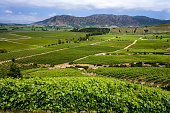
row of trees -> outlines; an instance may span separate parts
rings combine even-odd
[[[91,35],[99,35],[106,34],[110,32],[110,29],[108,28],[79,28],[81,29],[77,28],[74,28],[74,29],[70,31],[75,32],[90,32]]]

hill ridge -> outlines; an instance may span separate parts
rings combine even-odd
[[[38,25],[52,25],[63,26],[84,27],[88,26],[103,27],[109,27],[113,26],[122,27],[130,27],[147,26],[154,25],[165,24],[170,23],[170,20],[161,20],[153,18],[152,18],[145,16],[134,16],[122,15],[104,14],[96,14],[92,15],[84,17],[78,17],[70,15],[59,15],[46,19],[45,20],[33,23],[33,24]]]

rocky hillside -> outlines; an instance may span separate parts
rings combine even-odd
[[[32,24],[41,25],[50,25],[67,26],[71,26],[75,27],[79,26],[83,27],[88,26],[105,27],[117,26],[118,27],[130,27],[143,26],[154,25],[170,23],[170,20],[161,20],[147,17],[143,16],[136,16],[118,15],[111,15],[101,14],[99,15],[93,15],[85,17],[78,17],[67,15],[55,16],[45,20],[34,23]]]

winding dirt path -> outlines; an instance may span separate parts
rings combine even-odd
[[[138,38],[141,40],[149,40],[147,39],[142,39],[142,37]]]
[[[76,64],[70,65],[67,61],[67,63],[56,65],[53,67],[49,69],[57,69],[70,67],[81,66],[88,66],[89,68],[96,69],[100,67],[104,67],[102,66],[97,66],[90,64]],[[130,44],[126,47],[122,49],[121,50],[126,49],[127,49],[133,45],[136,44],[137,40],[134,41],[134,42]],[[86,58],[90,56],[91,56],[93,55],[89,55],[75,60],[73,62],[81,60]],[[99,54],[94,54],[97,55],[106,55],[106,53],[97,53]],[[120,50],[116,50],[116,51],[120,51]],[[101,41],[104,42],[106,41]],[[113,37],[112,39],[114,39]],[[96,44],[95,42],[94,44]],[[108,41],[108,40],[107,39],[107,41]]]
[[[24,38],[12,39],[7,39],[10,40],[14,40],[27,39],[31,39],[33,37],[27,36],[19,35],[11,33],[10,35],[21,36],[22,37],[26,37]]]
[[[133,45],[136,44],[137,40],[135,40],[135,41],[126,47],[122,49],[118,50],[115,51],[119,51],[122,50],[127,49]],[[89,55],[75,60],[73,61],[78,61],[86,58],[90,56],[91,56],[93,55]],[[97,53],[99,54],[94,54],[97,55],[106,55],[108,53]]]
[[[97,44],[95,43],[91,44],[84,45],[76,46],[68,48],[64,48],[56,50],[54,50],[42,53],[31,55],[17,58],[14,60],[19,60],[32,57],[46,54],[59,51],[66,50],[67,49],[80,47],[90,45]],[[0,61],[0,64],[7,63],[7,62],[11,62],[11,60],[7,60],[5,61]],[[109,39],[108,39],[104,41],[101,42],[103,42],[108,41],[115,38],[116,37]],[[83,56],[82,60],[84,58]],[[79,61],[81,59],[80,57]],[[86,57],[88,57],[87,55]],[[90,56],[90,55],[89,54],[89,56]]]
[[[17,58],[14,60],[19,60],[32,57],[46,54],[50,53],[64,50],[68,49],[73,48],[84,46],[91,45],[96,45],[96,44],[104,42],[109,41],[113,39],[115,39],[115,37],[109,39],[99,42],[98,42],[91,44],[76,46],[68,48],[64,48],[56,50],[54,50],[42,53],[31,55]],[[67,67],[71,66],[67,63],[63,63],[65,64],[59,64],[59,67],[62,67],[62,65],[65,67],[69,66]],[[137,40],[136,39],[133,43],[124,48],[125,49],[126,49],[135,44],[136,44]],[[86,58],[90,56],[91,56],[93,55],[89,55],[75,60],[73,61],[78,61]],[[4,61],[0,61],[0,64],[6,63],[11,61],[12,60],[8,60]],[[94,54],[97,55],[104,55],[107,53],[97,53],[99,54]]]
[[[136,44],[137,40],[136,39],[133,43],[124,48],[125,49],[127,49],[133,45]]]
[[[55,50],[42,53],[31,55],[17,58],[14,60],[19,60],[32,57],[46,54],[50,53],[64,50],[68,49],[70,48],[63,48],[61,49]],[[11,61],[12,60],[8,60],[4,61],[0,61],[0,64],[6,63]],[[74,48],[79,47],[81,46],[73,46],[75,47],[71,47]]]
[[[0,41],[4,41],[17,44],[24,45],[32,46],[37,47],[43,47],[41,46],[34,45],[21,43],[20,42],[16,42],[14,41],[26,39],[31,39],[33,37],[19,35],[10,33],[10,35],[21,36],[22,37],[26,37],[24,38],[13,39],[1,38],[4,40],[0,40]]]

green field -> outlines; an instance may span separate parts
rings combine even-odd
[[[106,67],[104,68],[100,68],[93,70],[94,69],[89,69],[88,72],[91,72],[96,73],[100,75],[108,76],[118,78],[124,79],[131,80],[135,82],[147,82],[149,84],[153,83],[158,84],[156,83],[164,85],[170,84],[170,69],[168,68],[152,67],[120,67],[122,68],[114,67]]]
[[[170,50],[166,49],[131,49],[131,48],[127,50],[123,50],[112,52],[107,52],[110,54],[115,54],[128,53],[147,53],[145,54],[149,53],[147,54],[152,53],[157,54],[161,53],[159,54],[168,53],[170,52]]]
[[[130,47],[130,48],[135,49],[156,49],[154,50],[159,49],[166,49],[170,47],[170,43],[164,42],[157,40],[139,40],[136,44]]]
[[[139,39],[140,36],[141,38],[141,35],[121,35],[116,37],[119,37],[113,40],[98,44],[98,45],[105,46],[105,45],[118,48],[119,49],[121,49],[127,46],[132,43],[133,43],[134,40]]]
[[[76,63],[89,64],[99,65],[100,64],[104,65],[105,63],[105,65],[109,64],[110,65],[114,64],[127,63],[140,62],[159,63],[170,63],[170,56],[168,55],[105,55],[107,56],[103,55],[93,55],[95,56],[91,56],[87,58],[83,59],[79,61],[74,62]]]
[[[115,51],[116,49],[116,48],[104,46],[90,45],[86,46],[85,46],[73,48],[67,49],[62,51],[54,52],[47,54],[33,57],[29,58],[22,59],[17,61],[19,63],[23,63],[27,64],[29,63],[46,64],[54,64],[52,65],[59,64],[69,62],[71,62],[79,58],[87,56],[87,55],[91,55],[99,53],[111,51]]]
[[[27,48],[31,48],[39,46],[45,46],[53,44],[58,44],[58,40],[62,40],[60,41],[66,43],[66,40],[70,40],[68,41],[73,42],[73,37],[75,41],[76,40],[80,37],[85,37],[85,34],[87,33],[78,33],[63,31],[33,31],[24,31],[20,32],[4,33],[0,33],[1,40],[0,41],[0,48],[6,49],[11,51],[14,50]],[[10,40],[11,42],[7,42],[1,39],[4,38]],[[16,46],[21,46],[17,48],[16,47]],[[17,34],[15,35],[10,35],[12,34]],[[13,43],[12,42],[14,42],[14,45],[12,46]],[[10,48],[7,46],[10,45]],[[15,40],[11,40],[13,39],[15,39]],[[10,44],[5,44],[8,43]],[[12,39],[11,38],[12,36]]]

